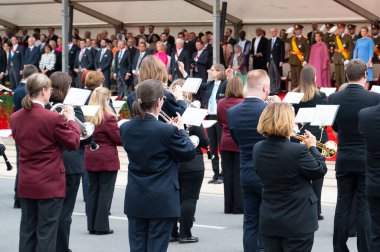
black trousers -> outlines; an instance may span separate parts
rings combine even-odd
[[[69,245],[70,229],[72,221],[72,214],[74,210],[77,194],[81,178],[81,174],[66,174],[66,196],[63,202],[61,213],[59,217],[58,233],[57,237],[57,241],[56,252],[69,252]]]
[[[16,69],[12,66],[10,66],[8,76],[9,74],[10,85],[11,83],[11,89],[14,90],[16,89],[20,82],[22,78],[20,74],[20,71]]]
[[[17,198],[18,186],[18,179],[19,163],[19,152],[17,144],[15,145],[16,149],[16,176],[14,189],[15,193],[14,197],[15,205],[20,204],[19,201],[18,196]]]
[[[63,198],[43,199],[29,199],[21,198],[20,200],[22,213],[21,217],[19,249],[20,252],[51,252],[56,250],[57,233],[60,214],[63,202]]]
[[[181,213],[181,217],[179,218],[180,226],[180,230],[179,234],[180,238],[187,238],[192,236],[191,229],[193,227],[193,223],[196,210],[197,201],[198,201],[201,188],[204,176],[204,171],[196,171],[194,172],[180,173],[179,177],[180,187],[180,195]],[[178,236],[178,231],[177,222],[173,224],[172,236]]]
[[[318,215],[322,214],[321,213],[321,195],[323,184],[324,179],[322,176],[322,178],[314,180],[311,182],[312,186],[312,188],[314,192],[318,199],[317,207],[318,209]]]
[[[231,151],[221,151],[221,157],[222,161],[221,161],[224,178],[224,212],[226,213],[243,214],[243,207],[241,191],[240,182],[240,153]]]
[[[333,241],[334,251],[339,252],[349,252],[348,248],[346,244],[348,239],[349,221],[349,214],[355,192],[357,197],[357,207],[356,211],[357,215],[357,246],[359,252],[365,251],[369,251],[369,247],[370,229],[371,227],[368,203],[365,197],[365,173],[345,173],[336,175],[338,188],[338,196],[335,213]]]
[[[168,245],[169,245],[170,235],[173,225],[178,218],[169,218],[151,219],[135,218],[128,215],[129,240],[130,248],[130,252],[160,252],[167,251]]]
[[[312,248],[314,240],[314,233],[310,233],[312,234],[307,234],[302,236],[296,237],[282,237],[266,236],[262,235],[262,237],[264,244],[264,248],[265,252],[308,252],[312,250]]]
[[[209,140],[211,153],[214,157],[212,160],[212,168],[214,173],[213,178],[213,179],[217,179],[219,178],[223,179],[223,169],[220,174],[219,171],[219,156],[218,152],[221,140],[222,130],[221,126],[217,123],[216,123],[211,127],[207,128],[207,133]],[[216,116],[211,115],[213,116],[208,116],[207,120],[216,120]]]
[[[369,212],[370,212],[371,220],[371,227],[370,246],[370,250],[368,251],[373,252],[380,251],[380,197],[368,196]]]
[[[109,214],[111,206],[114,190],[117,175],[117,171],[107,172],[96,172],[88,171],[89,181],[89,185],[88,198],[86,203],[87,205],[87,218],[88,230],[89,232],[104,231],[110,231],[109,222]]]

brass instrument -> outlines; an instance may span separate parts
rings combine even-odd
[[[330,158],[334,156],[337,152],[337,144],[333,141],[330,140],[325,143],[322,143],[319,141],[316,142],[316,147],[322,151],[321,154],[323,157]],[[292,134],[291,137],[299,140],[302,141],[306,138],[305,136],[297,134]]]
[[[81,122],[78,118],[74,116],[74,120],[78,125],[80,127],[80,131],[81,133],[80,138],[81,140],[85,140],[91,137],[94,132],[95,128],[95,126],[93,123],[89,122]],[[60,114],[62,114],[63,110],[65,109],[65,105],[61,103],[56,103],[58,104],[53,105],[50,110],[53,111],[57,112]],[[99,147],[98,143],[97,145],[92,139],[90,146],[90,150],[93,151],[97,150]],[[60,112],[56,109],[60,108],[61,110],[61,112]]]

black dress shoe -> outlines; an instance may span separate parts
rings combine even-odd
[[[89,234],[93,235],[94,233],[95,235],[95,231],[89,231]]]
[[[180,240],[179,236],[171,236],[170,238],[170,242],[176,242]]]
[[[12,206],[16,209],[17,209],[21,208],[20,203],[20,201],[19,200],[15,200],[14,202],[14,206]]]
[[[179,239],[179,243],[195,243],[199,241],[200,240],[196,237],[190,236],[192,237],[182,238]]]
[[[95,231],[95,234],[98,235],[105,235],[112,234],[115,232],[113,230],[110,230],[106,231]]]
[[[324,220],[324,216],[322,215],[318,215],[318,220]]]
[[[218,179],[213,183],[216,184],[222,184],[223,183],[223,179]]]
[[[214,178],[212,179],[209,181],[208,180],[208,184],[214,184],[216,180],[217,181],[218,180]]]

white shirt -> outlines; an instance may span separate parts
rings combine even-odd
[[[145,113],[148,114],[149,114],[153,116],[158,120],[159,119],[158,116],[154,115],[153,113],[147,112]]]
[[[249,98],[256,98],[262,100],[264,102],[265,102],[262,98],[255,96],[247,96],[246,99]]]
[[[256,56],[257,52],[257,49],[261,39],[261,36],[257,37],[256,37],[254,45],[254,53]]]
[[[37,100],[32,100],[32,103],[39,104],[43,107],[45,107],[45,105],[41,102]]]
[[[216,95],[219,88],[219,86],[221,82],[222,81],[218,80],[214,82],[214,86],[210,97],[209,99],[208,110],[209,115],[216,115],[217,113],[217,102]]]
[[[244,51],[247,40],[240,40],[238,43],[238,44],[241,48],[241,49],[243,53],[246,51]]]

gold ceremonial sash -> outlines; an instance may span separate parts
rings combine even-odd
[[[346,59],[348,59],[349,55],[348,56],[348,51],[345,49],[344,48],[341,40],[340,35],[336,35],[336,39],[338,48],[340,52],[344,57]]]
[[[303,54],[299,49],[297,46],[296,42],[296,38],[297,37],[293,36],[292,41],[292,49],[291,54],[293,54],[297,55],[297,56],[302,64],[303,61]]]
[[[378,49],[376,45],[374,45],[374,51],[377,56],[380,56],[380,50]]]

